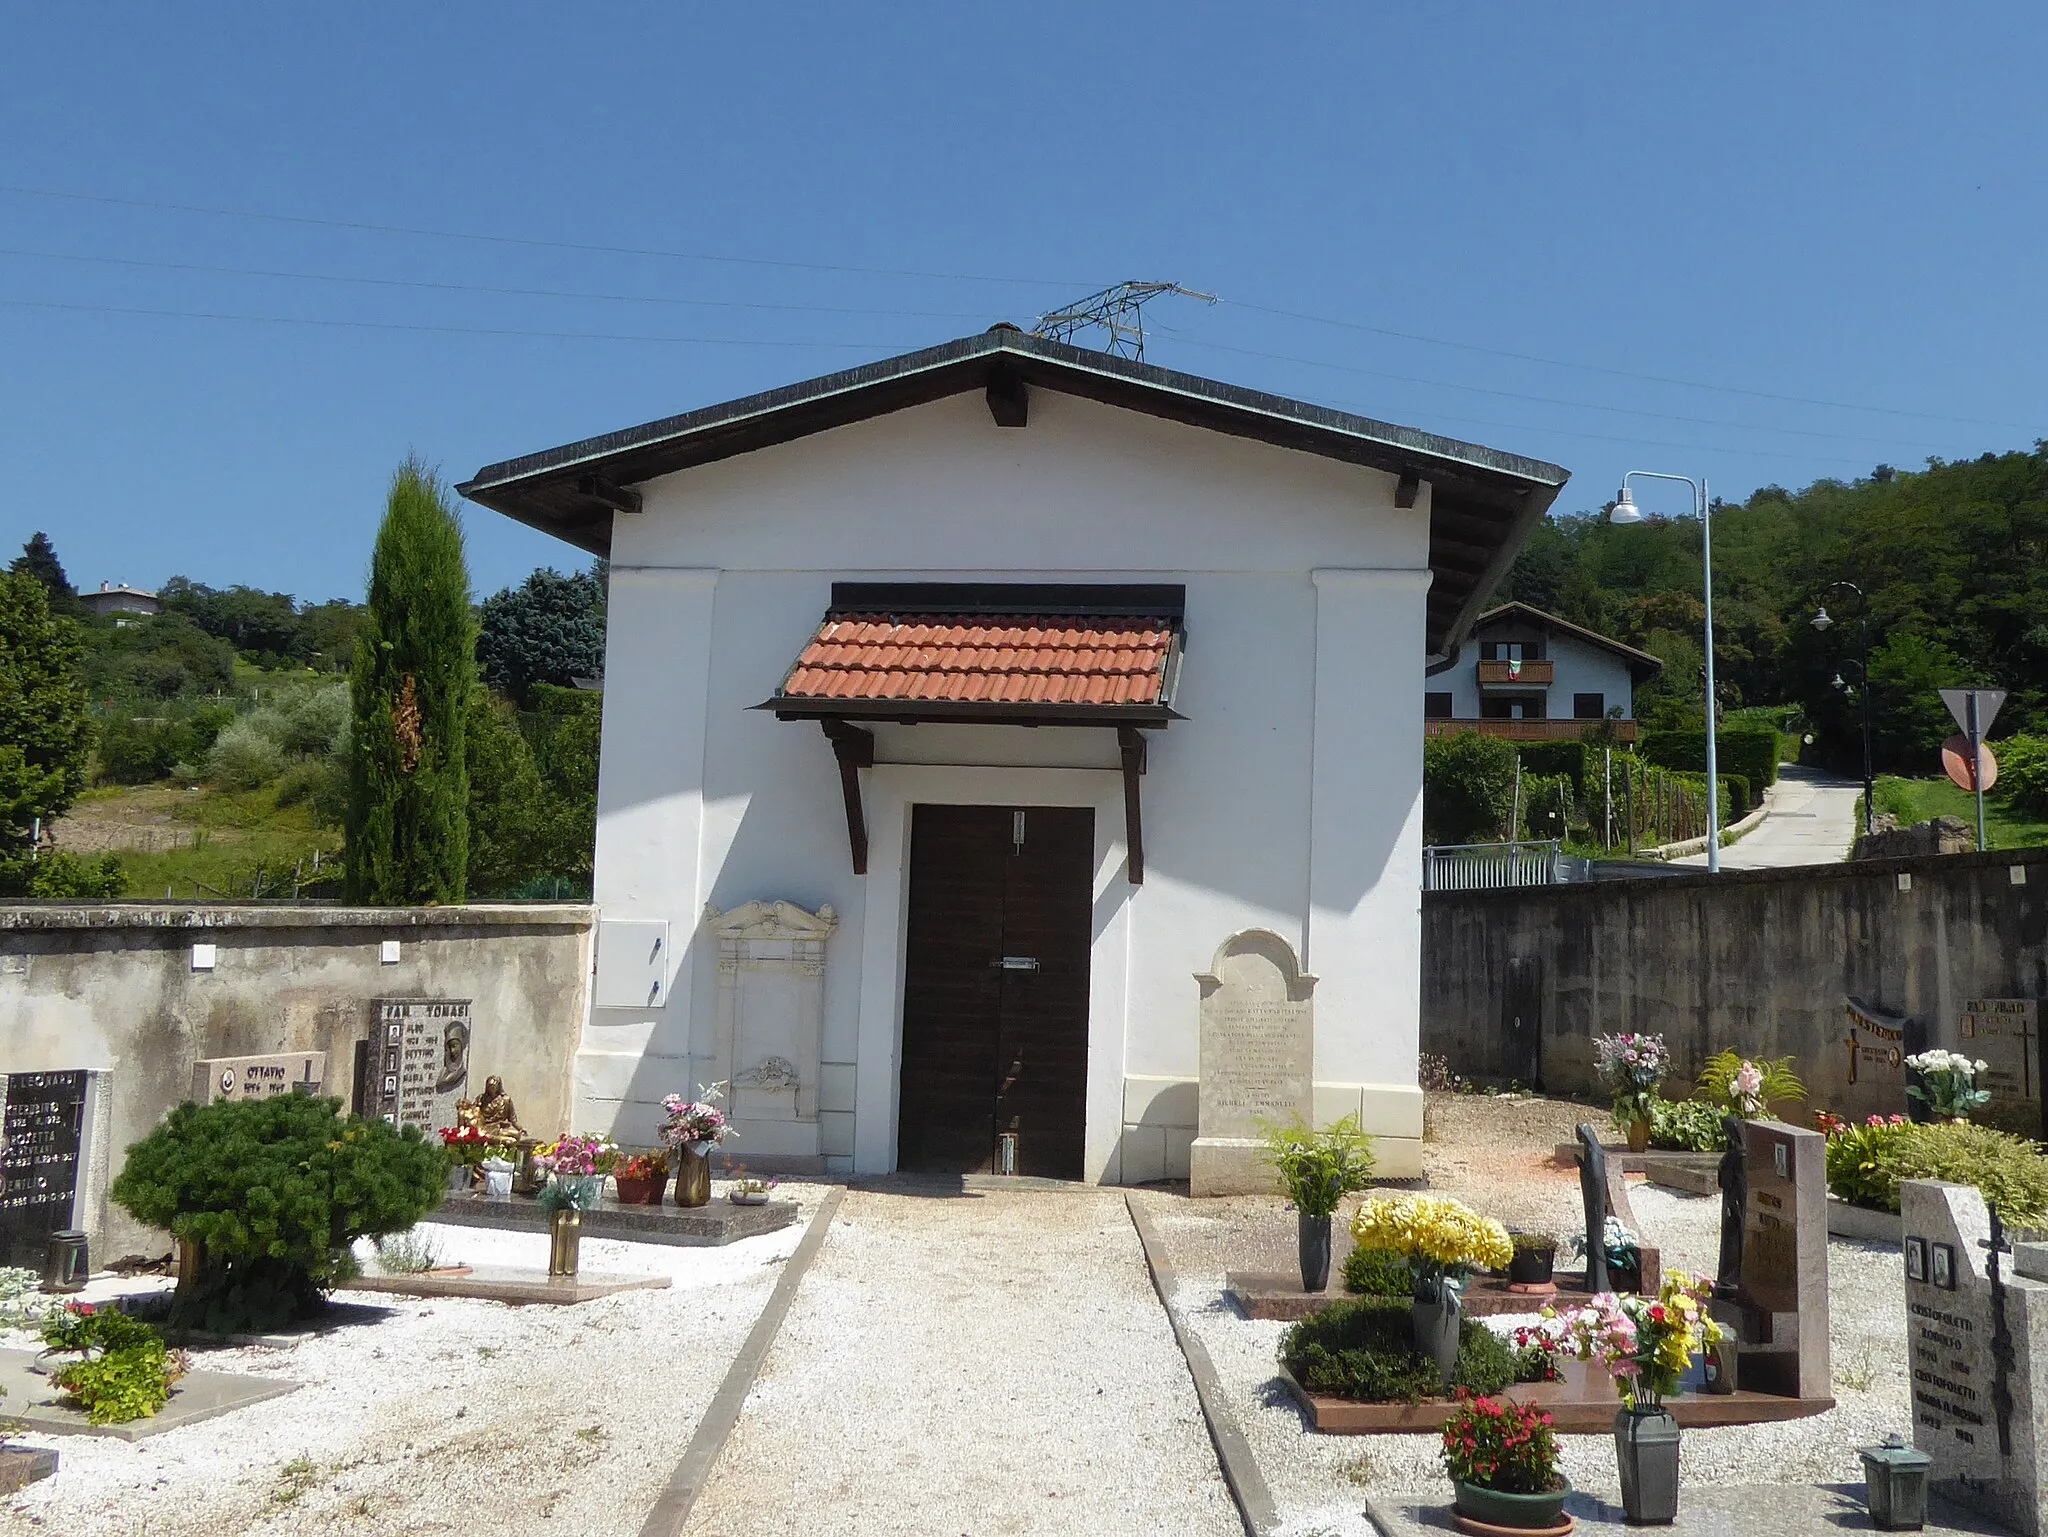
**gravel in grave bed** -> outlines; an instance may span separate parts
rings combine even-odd
[[[1152,1190],[1141,1194],[1177,1275],[1173,1307],[1204,1342],[1289,1532],[1371,1537],[1363,1503],[1446,1492],[1434,1435],[1327,1436],[1316,1434],[1278,1376],[1277,1351],[1287,1323],[1243,1319],[1223,1294],[1226,1255],[1293,1237],[1294,1215],[1278,1198],[1195,1201]],[[1837,1238],[1830,1241],[1830,1337],[1837,1408],[1805,1420],[1685,1432],[1680,1478],[1689,1487],[1862,1480],[1855,1448],[1910,1429],[1903,1290],[1895,1246]],[[1493,1154],[1478,1154],[1470,1162],[1494,1165],[1467,1184],[1436,1169],[1432,1189],[1460,1197],[1515,1227],[1572,1232],[1579,1189],[1573,1171],[1517,1167]],[[1663,1248],[1666,1265],[1710,1274],[1719,1252],[1719,1200],[1631,1182],[1630,1199],[1647,1234]],[[1603,1435],[1562,1436],[1564,1471],[1576,1487],[1612,1501],[1619,1497],[1611,1438]],[[1533,1321],[1534,1315],[1501,1315],[1484,1321],[1500,1333]]]

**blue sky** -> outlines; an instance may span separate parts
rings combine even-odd
[[[356,595],[391,467],[414,449],[459,481],[482,464],[1017,319],[1122,278],[1174,279],[1223,298],[1155,306],[1149,360],[1563,462],[1576,472],[1559,508],[1597,506],[1630,466],[1709,475],[1719,495],[2029,444],[2048,432],[2048,307],[2040,302],[2048,132],[2033,71],[2048,42],[2041,6],[1062,6],[37,6],[0,5],[0,543],[47,528],[75,580],[248,582],[314,599]],[[479,595],[577,552],[471,507],[471,567]]]

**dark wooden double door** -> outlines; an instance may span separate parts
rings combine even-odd
[[[913,807],[897,1161],[903,1170],[950,1173],[994,1168],[1000,1133],[1015,1132],[1017,1173],[1079,1180],[1083,1167],[1094,839],[1092,810],[1060,808],[923,805]]]

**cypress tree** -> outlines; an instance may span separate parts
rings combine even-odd
[[[396,472],[371,561],[367,611],[356,636],[351,677],[353,724],[345,884],[352,900],[388,904],[461,901],[465,897],[469,838],[466,727],[475,680],[475,635],[461,525],[437,476],[415,457]]]

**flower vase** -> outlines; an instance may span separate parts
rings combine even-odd
[[[604,1175],[571,1175],[557,1177],[568,1203],[579,1212],[594,1209],[598,1204],[604,1187]]]
[[[1414,1300],[1411,1311],[1414,1346],[1418,1353],[1432,1360],[1437,1367],[1446,1391],[1450,1388],[1459,1350],[1462,1314],[1457,1284],[1446,1279],[1437,1283],[1432,1296]]]
[[[464,1194],[470,1190],[472,1182],[472,1169],[466,1164],[455,1164],[448,1170],[448,1194]]]
[[[695,1145],[686,1145],[678,1149],[675,1193],[677,1207],[698,1208],[708,1204],[711,1194],[711,1177],[708,1151],[698,1152]]]
[[[1327,1289],[1331,1260],[1332,1217],[1328,1214],[1318,1216],[1303,1212],[1297,1212],[1297,1250],[1302,1286],[1304,1293],[1320,1293]]]
[[[1629,1122],[1626,1135],[1626,1145],[1630,1153],[1639,1154],[1648,1150],[1651,1136],[1651,1123],[1647,1117],[1639,1117]]]
[[[574,1277],[579,1269],[582,1213],[571,1205],[552,1211],[550,1218],[549,1276],[554,1277]]]
[[[1625,1517],[1629,1524],[1671,1524],[1677,1513],[1680,1445],[1680,1429],[1674,1417],[1661,1406],[1624,1410],[1616,1416],[1614,1431],[1618,1467]]]

